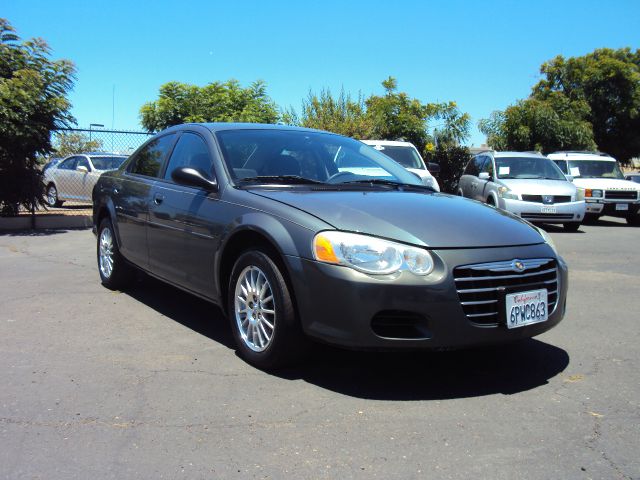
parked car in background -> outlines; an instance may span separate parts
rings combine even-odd
[[[44,165],[42,168],[42,173],[45,174],[47,170],[59,164],[63,159],[63,157],[51,157]]]
[[[520,152],[500,152],[488,151],[475,155],[467,165],[459,182],[458,195],[484,202],[510,212],[531,222],[560,223],[568,230],[574,231],[578,229],[585,215],[585,202],[582,195],[553,162],[541,154]]]
[[[625,179],[623,174],[616,160],[607,154],[590,152],[556,152],[548,155],[566,175],[570,176],[575,184],[584,195],[586,202],[586,214],[589,220],[595,220],[604,215],[608,215],[625,218],[630,225],[639,225],[638,211],[640,207],[640,185]]]
[[[43,179],[45,186],[47,205],[58,207],[65,201],[83,201],[90,202],[93,188],[101,174],[106,171],[118,169],[128,157],[127,155],[104,153],[84,153],[66,157],[45,170]]]
[[[568,269],[545,232],[501,211],[453,196],[438,194],[390,158],[356,140],[321,131],[276,125],[216,123],[180,125],[164,130],[140,147],[119,170],[102,174],[94,190],[93,213],[99,275],[106,288],[122,288],[132,277],[132,264],[158,278],[219,305],[228,316],[240,356],[262,368],[275,368],[294,361],[305,350],[308,337],[347,347],[385,349],[458,347],[514,341],[540,334],[556,325],[564,317]],[[345,159],[358,171],[341,170],[338,163]]]
[[[626,179],[624,180],[632,181],[636,183],[640,183],[640,173],[632,173],[630,174],[626,174],[624,178]]]
[[[373,147],[373,148],[390,157],[411,172],[419,176],[424,184],[433,188],[439,192],[440,188],[436,179],[429,170],[417,149],[412,143],[403,141],[373,140],[362,140],[362,142]],[[439,172],[439,166],[435,165]]]

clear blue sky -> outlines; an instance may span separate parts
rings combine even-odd
[[[471,114],[474,125],[469,144],[480,144],[485,140],[475,126],[477,120],[528,95],[532,85],[539,79],[539,64],[557,55],[580,56],[599,47],[640,47],[640,0],[580,1],[402,1],[211,1],[86,1],[0,0],[0,15],[9,19],[22,38],[38,36],[47,40],[53,50],[53,57],[71,59],[78,68],[77,83],[71,96],[73,111],[81,128],[95,122],[119,129],[140,129],[138,110],[143,103],[156,99],[160,84],[173,80],[201,85],[213,81],[237,78],[244,86],[257,79],[266,80],[269,94],[279,106],[300,109],[301,101],[309,91],[328,87],[337,93],[341,87],[354,94],[382,93],[381,81],[391,74],[398,79],[399,89],[424,102],[455,100],[462,110]],[[112,95],[115,85],[115,117],[112,125]]]

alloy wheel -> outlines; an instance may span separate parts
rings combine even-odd
[[[256,266],[248,266],[240,274],[236,283],[235,292],[235,317],[238,330],[243,341],[250,349],[256,352],[261,352],[268,348],[272,341],[275,330],[276,316],[273,290],[264,272]]]

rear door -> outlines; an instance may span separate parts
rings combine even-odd
[[[125,172],[114,185],[111,194],[116,212],[120,249],[123,255],[132,262],[141,267],[147,269],[148,265],[147,226],[149,219],[149,205],[152,200],[152,189],[161,173],[163,164],[170,153],[176,140],[176,133],[170,133],[153,139],[134,154]]]
[[[195,132],[184,132],[180,136],[164,171],[163,178],[154,185],[150,207],[150,220],[148,233],[149,255],[149,268],[155,274],[171,282],[208,297],[212,297],[214,290],[214,256],[218,246],[221,231],[218,220],[222,216],[218,192],[208,192],[200,188],[176,184],[171,177],[171,172],[176,168],[186,166],[197,169],[206,178],[213,180],[216,176],[213,165],[213,153],[212,144],[203,136]]]
[[[58,196],[60,200],[67,200],[73,197],[73,192],[70,186],[71,184],[70,177],[75,168],[77,160],[77,156],[73,156],[66,159],[60,163],[54,172],[53,179],[58,192]]]

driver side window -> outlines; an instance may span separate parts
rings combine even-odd
[[[180,137],[169,160],[164,176],[164,180],[171,180],[171,174],[176,168],[185,167],[189,167],[195,169],[206,178],[210,180],[213,178],[212,159],[206,143],[199,135],[191,133],[183,133]]]
[[[481,172],[485,172],[488,173],[490,178],[493,179],[494,174],[494,170],[493,159],[490,157],[485,157],[486,159],[482,167]]]

